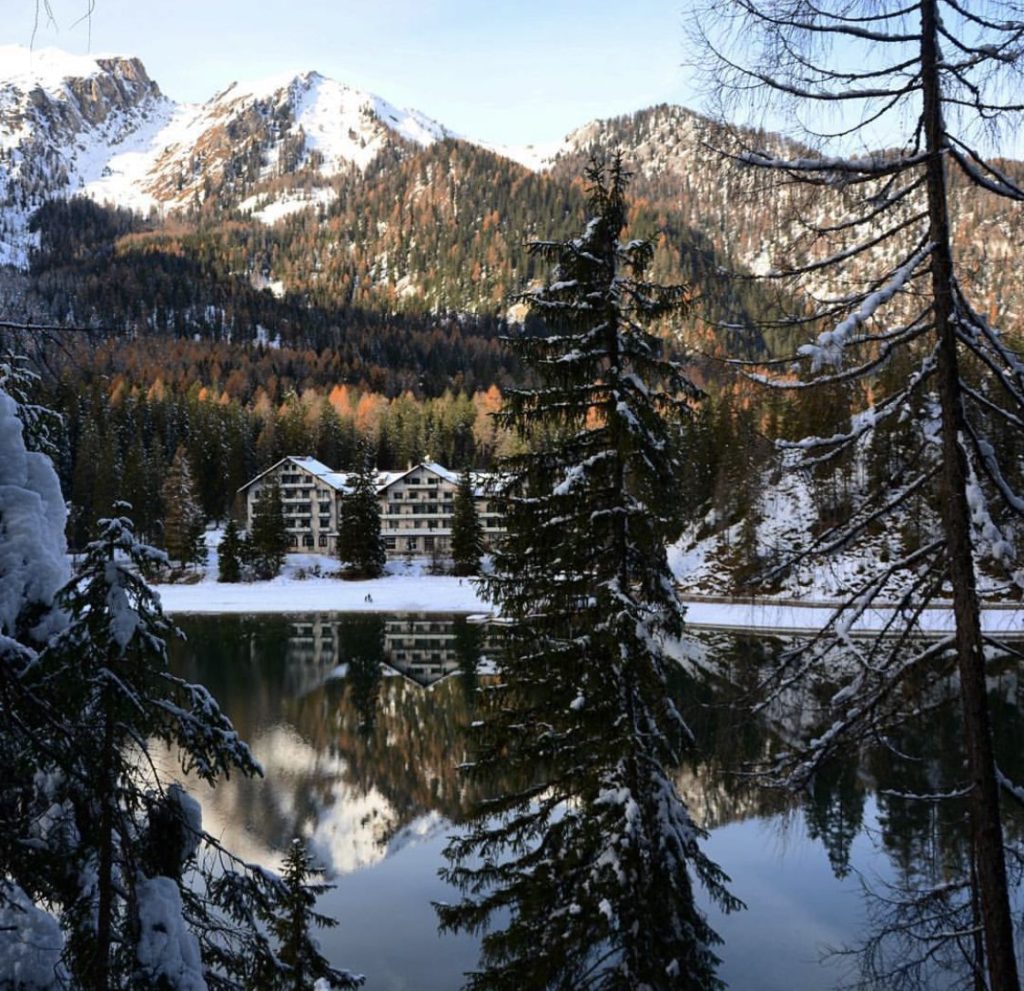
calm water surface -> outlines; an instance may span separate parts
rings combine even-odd
[[[476,938],[438,934],[431,902],[458,898],[437,876],[446,839],[474,797],[454,768],[464,754],[460,731],[472,714],[477,657],[488,649],[477,627],[460,617],[426,615],[332,615],[293,617],[192,617],[179,620],[189,639],[172,650],[175,672],[209,686],[265,768],[264,780],[230,780],[213,790],[197,788],[207,829],[249,860],[274,867],[293,836],[304,837],[336,885],[319,906],[340,923],[319,939],[333,963],[366,973],[368,991],[456,991],[476,961]],[[788,729],[732,716],[718,689],[691,679],[681,667],[674,690],[697,735],[701,752],[678,772],[678,785],[696,817],[711,833],[705,850],[728,872],[748,910],[726,917],[710,907],[711,922],[723,938],[721,976],[732,988],[762,991],[819,991],[840,983],[855,961],[825,954],[871,935],[872,916],[864,885],[877,891],[911,871],[930,870],[937,875],[958,856],[960,810],[947,811],[891,797],[887,789],[927,792],[948,771],[937,764],[900,768],[878,754],[837,767],[804,798],[795,802],[754,785],[734,770],[780,743]],[[689,648],[694,657],[711,657],[739,680],[780,646],[774,639],[705,634]],[[1020,765],[1024,751],[1017,678],[1010,672],[991,686],[1008,745],[1007,763]],[[942,734],[956,735],[955,714],[929,728],[941,751]]]

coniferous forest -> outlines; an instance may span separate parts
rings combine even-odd
[[[0,991],[319,991],[378,986],[314,933],[338,925],[320,906],[364,867],[437,846],[436,882],[429,937],[473,938],[466,991],[720,991],[748,896],[764,899],[764,881],[734,875],[715,845],[716,774],[742,778],[746,816],[798,817],[842,883],[873,830],[889,874],[861,878],[864,933],[841,931],[848,988],[1020,991],[1024,782],[1019,776],[1024,513],[1024,286],[1019,277],[1024,165],[1009,158],[1019,129],[1024,3],[693,0],[684,31],[711,115],[661,105],[581,127],[536,169],[417,118],[418,132],[376,97],[350,120],[351,161],[330,163],[299,119],[327,81],[313,73],[232,104],[232,86],[193,112],[214,122],[187,153],[171,143],[157,157],[148,212],[104,202],[71,167],[88,144],[68,123],[83,118],[115,146],[124,120],[173,113],[137,59],[99,58],[97,75],[21,92],[15,79],[0,89],[0,277],[0,920]],[[381,517],[381,473],[436,461],[452,486],[451,574],[425,560],[396,562]],[[204,595],[280,595],[278,626],[242,615],[205,628],[194,653],[161,601],[195,583]],[[337,522],[331,574],[290,552],[286,498]],[[286,455],[311,456],[327,493],[267,475],[247,511],[239,490]],[[696,605],[748,608],[754,633],[725,649],[722,626],[694,635]],[[294,606],[309,579],[362,609],[331,619]],[[464,611],[455,619],[402,604],[432,583]],[[423,521],[426,500],[411,483],[387,509]],[[488,542],[476,506],[482,491],[503,529]],[[210,683],[190,677],[205,649]]]

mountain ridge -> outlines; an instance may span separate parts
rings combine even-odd
[[[459,135],[419,110],[401,109],[378,95],[346,85],[314,70],[232,83],[201,104],[179,103],[164,95],[136,56],[73,56],[56,49],[29,50],[19,46],[0,46],[0,96],[0,243],[0,263],[24,267],[34,241],[28,233],[29,215],[49,197],[79,194],[142,212],[183,210],[208,195],[210,184],[237,170],[247,172],[251,180],[308,169],[327,180],[350,166],[363,170],[389,146],[403,142],[420,147]],[[254,154],[261,160],[253,170]]]
[[[151,215],[146,231],[134,231],[128,249],[220,254],[220,270],[299,303],[344,310],[353,307],[379,312],[480,313],[518,321],[522,316],[508,306],[508,296],[536,274],[521,246],[531,238],[568,235],[582,208],[580,177],[591,150],[622,151],[634,178],[630,188],[638,234],[658,233],[653,274],[664,281],[688,281],[705,291],[732,271],[762,274],[785,266],[787,257],[819,257],[827,248],[812,232],[847,210],[841,185],[820,187],[808,198],[798,185],[772,189],[763,171],[733,169],[713,149],[729,139],[730,131],[686,107],[664,104],[583,124],[553,146],[519,150],[469,140],[417,110],[400,110],[385,99],[309,71],[231,84],[202,104],[178,104],[164,95],[137,58],[124,56],[71,57],[46,49],[33,64],[23,49],[5,78],[0,75],[0,262],[25,268],[40,241],[29,220],[44,202],[77,194]],[[1019,321],[1024,299],[1006,263],[1024,240],[1021,218],[964,186],[954,190],[954,245],[978,301],[994,321]],[[743,132],[744,139],[777,155],[807,152],[800,145],[768,132]],[[205,249],[186,242],[167,220],[177,214],[195,230],[216,231],[221,243]],[[733,294],[711,319],[733,321],[750,310],[733,304],[744,288],[716,286],[712,295]],[[823,279],[810,289],[820,296],[842,291],[840,284]],[[852,268],[838,279],[863,279],[866,270]],[[756,336],[749,320],[738,320],[745,333]]]

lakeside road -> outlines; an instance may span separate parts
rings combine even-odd
[[[155,585],[167,614],[227,614],[349,612],[435,612],[474,613],[489,612],[489,604],[477,595],[474,580],[416,573],[387,575],[372,581],[347,581],[323,577],[297,578],[289,574],[267,582],[224,584],[205,579],[196,584]],[[684,591],[681,595],[687,607],[686,621],[690,627],[792,633],[804,633],[819,630],[833,608],[828,603],[800,604],[762,600],[733,601],[695,597],[689,600]],[[986,634],[1024,638],[1024,607],[1001,606],[983,609],[983,626]],[[926,632],[940,634],[953,630],[952,610],[941,606],[925,611],[920,622]],[[882,629],[891,618],[891,610],[874,607],[850,627],[853,633],[871,633]]]
[[[751,601],[709,601],[699,598],[688,600],[684,592],[681,597],[687,606],[686,624],[693,629],[729,629],[741,631],[770,631],[776,633],[806,633],[818,631],[828,619],[836,605],[828,603],[796,604],[791,602]],[[985,633],[993,636],[1024,638],[1024,607],[1000,606],[982,609],[982,626]],[[953,632],[954,616],[950,606],[938,606],[924,611],[919,619],[923,632],[939,635]],[[893,617],[893,610],[879,606],[870,609],[849,626],[852,634],[868,634],[883,630]]]

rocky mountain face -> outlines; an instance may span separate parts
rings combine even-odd
[[[0,47],[0,118],[0,264],[24,265],[28,243],[27,230],[30,214],[50,197],[68,195],[101,178],[117,148],[134,138],[153,121],[167,119],[171,106],[138,59],[120,57],[81,59],[46,50],[30,54],[17,46]]]
[[[234,84],[201,105],[177,104],[164,96],[138,59],[115,57],[78,58],[50,49],[35,51],[8,45],[0,49],[0,262],[24,266],[32,240],[27,231],[30,214],[51,197],[82,194],[96,201],[144,212],[156,208],[161,214],[195,207],[214,194],[226,205],[236,205],[249,190],[283,176],[300,176],[305,189],[351,169],[362,169],[389,148],[422,146],[450,136],[446,128],[417,111],[402,111],[378,97],[348,87],[313,72],[246,85]]]

